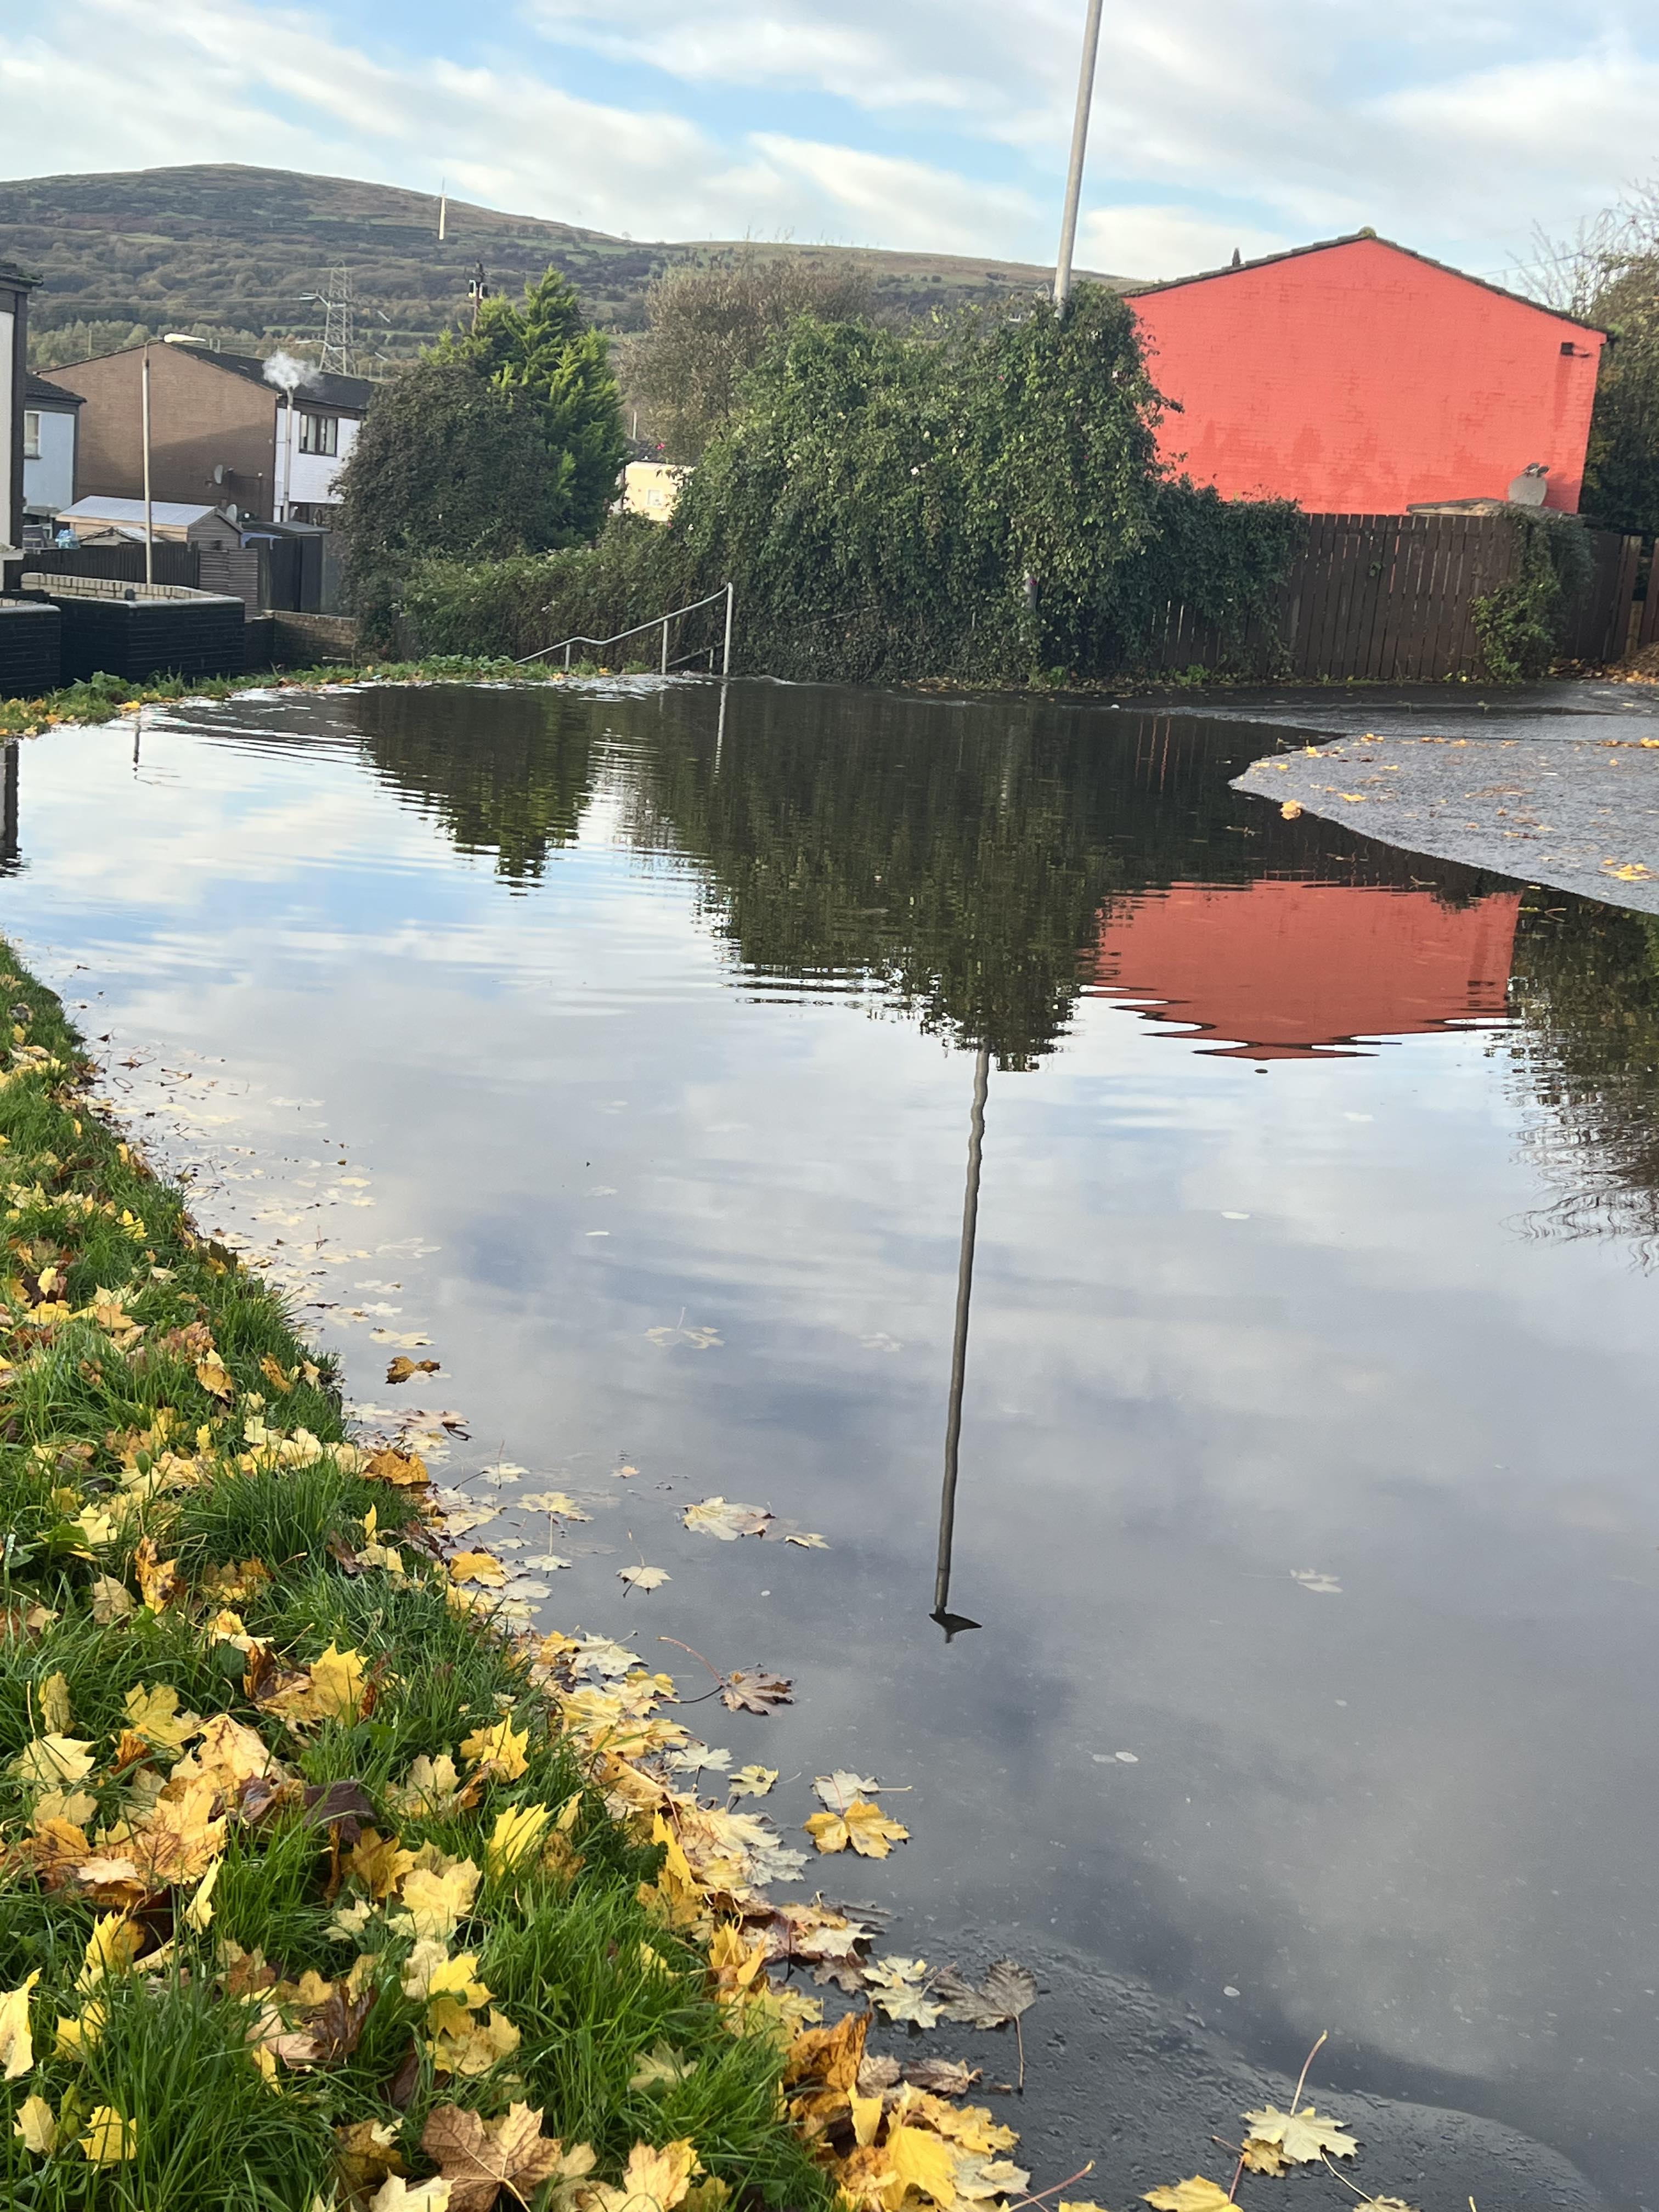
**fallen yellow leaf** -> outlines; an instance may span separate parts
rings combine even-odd
[[[127,2161],[136,2155],[137,2139],[137,2122],[125,2120],[115,2108],[101,2105],[94,2107],[89,2114],[88,2131],[77,2140],[88,2161],[102,2165]]]
[[[51,2104],[40,2094],[31,2094],[20,2105],[13,2128],[13,2135],[21,2140],[26,2148],[36,2155],[49,2156],[57,2145],[58,2124]]]
[[[514,1732],[509,1715],[492,1727],[482,1727],[465,1737],[459,1748],[467,1765],[474,1765],[508,1781],[518,1779],[528,1770],[526,1752],[529,1731]]]
[[[21,2078],[31,2069],[34,2062],[27,2002],[30,1994],[41,1978],[38,1970],[31,1973],[18,1988],[0,1995],[0,2079],[9,2081]]]
[[[908,1839],[909,1831],[884,1814],[878,1805],[857,1797],[842,1812],[823,1811],[810,1816],[804,1825],[821,1854],[836,1853],[850,1845],[859,1855],[878,1857],[889,1856],[893,1841]]]

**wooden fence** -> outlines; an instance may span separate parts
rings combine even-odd
[[[1483,674],[1474,604],[1511,577],[1519,558],[1521,532],[1504,514],[1310,514],[1306,539],[1267,613],[1238,630],[1199,617],[1185,605],[1172,603],[1139,659],[1148,672],[1216,668],[1304,682],[1344,681],[1422,682]],[[1617,658],[1625,649],[1640,556],[1640,538],[1591,530],[1593,580],[1574,612],[1565,648],[1567,657],[1595,662]]]

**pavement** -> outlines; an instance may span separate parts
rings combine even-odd
[[[1601,681],[1542,684],[1500,694],[1265,692],[1204,707],[1214,718],[1274,724],[1315,741],[1267,754],[1235,781],[1233,787],[1343,823],[1389,844],[1644,912],[1659,914],[1659,686]]]

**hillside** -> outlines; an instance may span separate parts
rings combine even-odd
[[[592,317],[613,331],[641,327],[646,287],[669,265],[720,250],[720,241],[644,242],[450,200],[445,240],[437,240],[437,202],[429,195],[362,182],[237,165],[195,165],[0,182],[0,254],[45,280],[31,307],[32,362],[40,369],[168,330],[185,331],[258,350],[320,336],[321,311],[307,296],[324,289],[328,268],[343,263],[353,274],[363,369],[430,341],[463,310],[474,264],[482,260],[492,286],[514,289],[552,262],[576,283]],[[1045,285],[1051,273],[1031,264],[843,247],[763,244],[757,252],[858,261],[872,270],[879,306],[905,315]]]

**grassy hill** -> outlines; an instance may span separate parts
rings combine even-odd
[[[321,334],[321,310],[307,296],[325,289],[328,269],[343,263],[354,276],[362,369],[374,371],[376,353],[396,360],[432,339],[463,311],[473,266],[482,260],[492,287],[514,290],[552,262],[574,282],[595,319],[617,331],[642,326],[646,287],[668,266],[721,251],[721,241],[644,242],[450,200],[445,240],[436,238],[438,205],[431,196],[377,185],[240,165],[196,165],[0,182],[0,253],[44,280],[31,305],[31,362],[40,370],[172,329],[264,352],[282,340],[302,351]],[[1030,264],[821,246],[759,245],[759,252],[860,262],[872,270],[879,306],[904,316],[1046,284],[1051,273]]]

